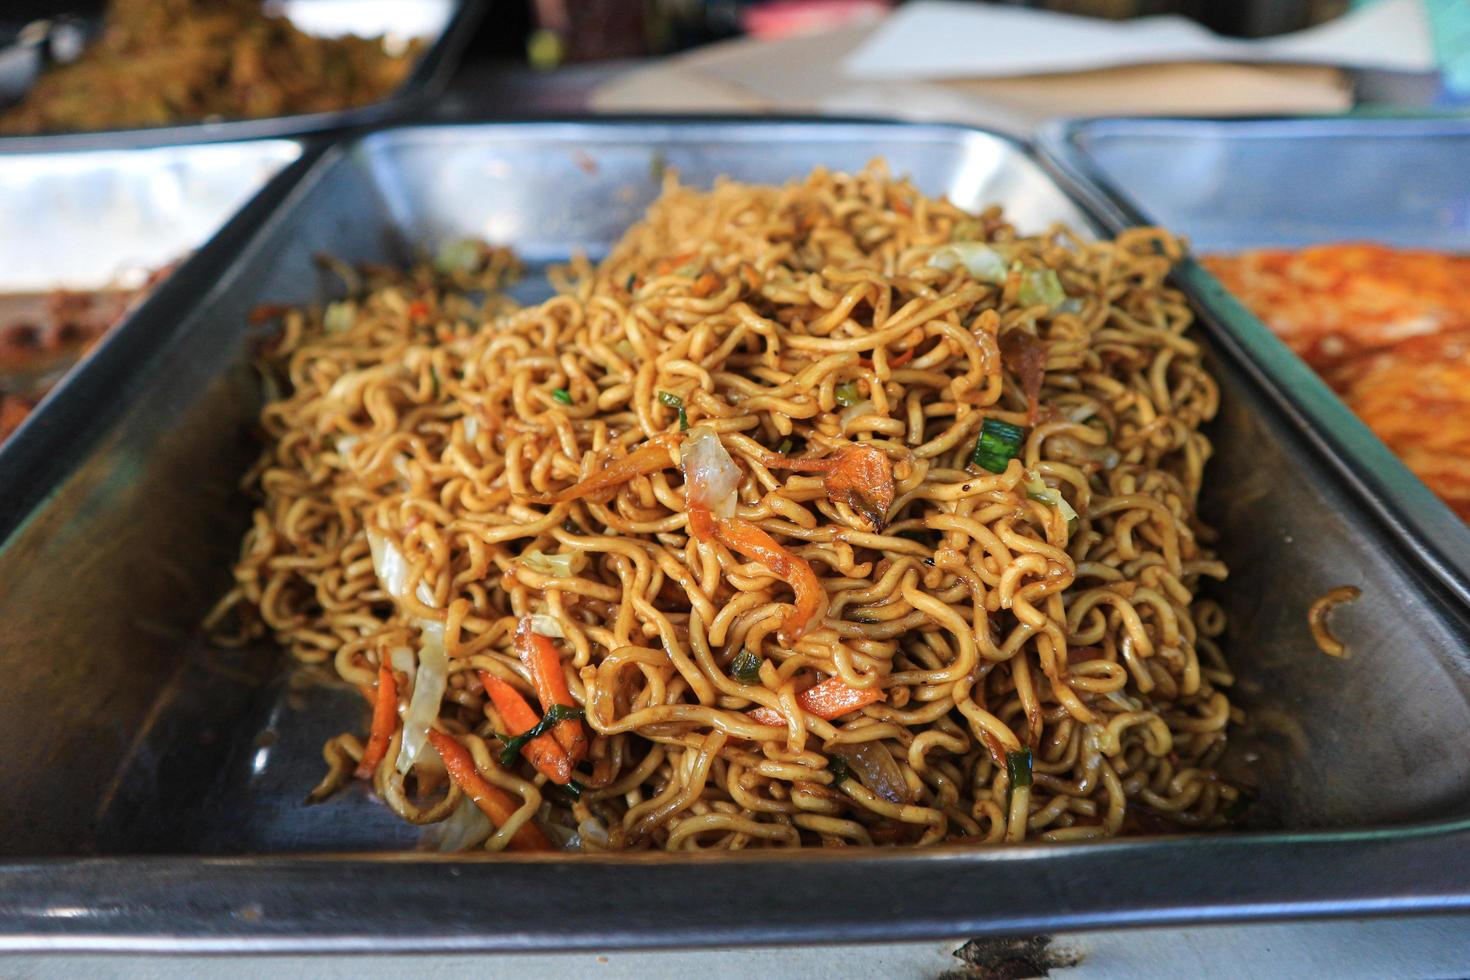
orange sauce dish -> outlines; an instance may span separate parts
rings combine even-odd
[[[1340,243],[1291,250],[1265,249],[1205,257],[1200,261],[1335,389],[1350,407],[1427,485],[1463,518],[1470,522],[1470,256],[1358,243]]]

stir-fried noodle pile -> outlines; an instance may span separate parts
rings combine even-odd
[[[820,171],[782,188],[724,182],[704,193],[674,183],[599,265],[564,269],[555,299],[520,310],[492,293],[514,263],[504,251],[458,242],[407,275],[369,267],[351,300],[287,313],[269,362],[285,392],[262,412],[270,444],[250,482],[263,496],[214,628],[237,623],[244,638],[267,630],[304,662],[328,661],[374,705],[371,729],[331,740],[319,800],[361,777],[405,820],[447,823],[452,847],[613,850],[1073,839],[1224,825],[1240,793],[1216,774],[1231,719],[1220,607],[1195,595],[1203,577],[1225,576],[1194,511],[1211,445],[1198,428],[1216,412],[1217,386],[1202,366],[1184,299],[1162,282],[1180,246],[1156,229],[1093,243],[1061,227],[1023,239],[995,208],[973,216],[874,167],[855,176]]]

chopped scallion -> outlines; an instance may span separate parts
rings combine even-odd
[[[859,403],[862,399],[857,383],[850,381],[838,385],[834,393],[837,404],[843,407],[849,407]]]
[[[666,391],[658,391],[657,396],[660,403],[668,407],[675,408],[679,408],[683,407],[684,403],[682,398],[676,394]]]
[[[440,398],[441,388],[440,379],[436,369],[431,366],[430,370],[432,386],[432,398],[436,401]]]
[[[517,756],[523,747],[530,739],[528,734],[512,737],[496,732],[496,737],[502,742],[504,746],[499,756],[501,766],[509,766],[513,765]]]
[[[680,431],[686,431],[690,428],[686,410],[682,406],[677,409],[679,427]]]
[[[566,389],[558,388],[553,391],[553,397],[559,402],[566,405],[573,405],[573,398]]]
[[[1032,784],[1032,776],[1033,760],[1031,751],[1029,747],[1016,751],[1006,753],[1007,769],[1011,788],[1028,787]]]
[[[554,704],[535,726],[518,736],[508,737],[496,734],[504,745],[499,757],[501,765],[508,766],[513,765],[516,758],[524,746],[529,742],[545,734],[556,724],[562,721],[580,719],[584,716],[583,708]]]
[[[1024,428],[998,419],[986,418],[972,456],[972,463],[994,473],[1003,473],[1007,467],[1009,460],[1018,456],[1025,433]]]
[[[762,659],[748,650],[743,650],[731,661],[731,672],[735,679],[743,684],[755,684],[760,682],[760,670]]]
[[[794,447],[794,441],[789,437],[783,439],[778,446],[776,451],[782,455],[786,455],[790,453]]]

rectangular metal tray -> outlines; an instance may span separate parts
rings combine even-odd
[[[269,207],[271,181],[310,151],[297,140],[267,139],[249,141],[127,149],[57,150],[0,153],[0,269],[0,317],[19,311],[52,289],[105,290],[122,276],[147,273],[177,262],[180,266],[152,288],[145,304],[162,293],[194,294],[196,285],[210,277],[208,257],[189,256],[215,234],[241,234],[248,222],[230,221],[254,198],[262,210]],[[94,423],[119,405],[146,334],[160,332],[160,327],[134,326],[129,315],[60,380],[49,399],[74,386],[73,401],[88,406]],[[16,516],[42,492],[56,470],[61,444],[85,444],[84,436],[95,424],[59,428],[44,421],[48,413],[37,411],[0,450],[0,468],[21,475],[25,483],[0,496],[0,514]]]
[[[0,154],[19,148],[75,149],[98,146],[115,147],[279,137],[381,123],[424,107],[444,90],[465,47],[488,6],[490,0],[280,0],[275,5],[305,33],[328,37],[350,32],[368,36],[391,33],[424,43],[424,50],[407,78],[388,98],[369,104],[340,110],[251,119],[232,119],[144,128],[17,136],[0,136]]]
[[[1024,229],[1060,220],[1095,226],[1017,143],[971,128],[855,122],[626,120],[427,126],[383,130],[329,149],[247,241],[206,249],[223,271],[207,286],[146,311],[159,343],[138,355],[126,406],[21,519],[0,525],[0,780],[0,948],[343,950],[570,948],[870,939],[1055,930],[1088,926],[1470,908],[1470,875],[1455,855],[1470,843],[1468,617],[1398,541],[1375,524],[1227,350],[1213,354],[1225,401],[1203,504],[1234,572],[1217,594],[1233,621],[1228,645],[1249,723],[1233,735],[1234,764],[1260,793],[1259,829],[1239,833],[988,849],[604,858],[416,855],[415,834],[362,793],[308,808],[302,798],[321,773],[320,741],[367,719],[359,697],[265,648],[229,653],[200,642],[197,622],[221,591],[250,511],[236,484],[257,450],[246,437],[262,396],[248,361],[248,312],[258,303],[321,299],[314,254],[397,262],[452,235],[487,235],[539,263],[604,249],[656,194],[655,172],[667,164],[698,185],[720,174],[764,182],[795,178],[817,164],[850,170],[881,151],[896,171],[968,208],[1000,200]],[[1315,651],[1304,610],[1321,591],[1346,582],[1364,585],[1364,597],[1336,617],[1353,655],[1338,661]],[[57,427],[86,422],[87,403],[58,397],[45,413]],[[0,469],[0,499],[21,479]]]
[[[1366,117],[1216,120],[1127,118],[1065,121],[1046,126],[1040,140],[1043,153],[1114,231],[1134,224],[1159,224],[1188,237],[1194,250],[1206,252],[1361,240],[1470,253],[1470,118]],[[1284,412],[1331,459],[1340,478],[1366,499],[1375,513],[1453,592],[1470,602],[1470,527],[1434,496],[1298,357],[1198,264],[1190,261],[1180,267],[1175,277],[1200,308],[1219,342],[1232,348],[1269,389]]]

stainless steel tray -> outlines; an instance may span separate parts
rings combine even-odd
[[[424,43],[424,50],[408,77],[389,98],[370,104],[341,110],[251,119],[234,119],[143,128],[19,136],[0,136],[0,155],[15,149],[76,149],[100,146],[113,147],[281,137],[385,122],[424,107],[443,91],[490,0],[277,0],[276,6],[306,33],[329,37],[352,31],[361,35],[391,34]]]
[[[1170,119],[1099,119],[1053,123],[1044,129],[1040,143],[1047,157],[1112,230],[1138,224],[1160,224],[1188,237],[1200,252],[1358,240],[1470,253],[1470,119],[1365,117],[1213,120]],[[1470,528],[1428,490],[1313,372],[1199,265],[1191,261],[1180,266],[1175,279],[1192,296],[1218,342],[1231,348],[1271,391],[1282,411],[1331,459],[1340,479],[1360,493],[1375,514],[1449,588],[1470,603]]]
[[[114,150],[85,150],[0,153],[0,308],[0,312],[20,308],[51,289],[103,290],[119,282],[188,259],[151,290],[154,297],[166,291],[189,295],[211,275],[209,259],[188,257],[221,229],[243,233],[247,221],[230,221],[252,198],[263,197],[257,207],[268,208],[271,195],[264,192],[274,178],[308,152],[299,140],[268,139],[237,142]],[[99,418],[116,408],[130,378],[140,342],[159,327],[132,326],[131,318],[115,327],[86,358],[63,377],[50,399],[75,386],[70,397]],[[37,411],[0,450],[0,466],[22,477],[24,484],[0,496],[0,514],[16,515],[40,494],[56,469],[62,443],[79,443],[92,425],[49,426],[46,413]]]
[[[1470,908],[1470,873],[1456,856],[1470,841],[1470,684],[1465,613],[1361,507],[1226,350],[1215,355],[1225,397],[1205,504],[1234,573],[1218,594],[1234,621],[1229,645],[1250,723],[1234,737],[1236,764],[1260,794],[1259,829],[1241,833],[998,849],[606,858],[445,857],[409,853],[416,835],[362,793],[308,808],[301,801],[320,773],[320,740],[366,721],[360,698],[263,648],[225,654],[197,640],[198,618],[221,591],[250,507],[235,488],[255,449],[245,438],[261,396],[248,362],[247,314],[258,303],[320,298],[315,253],[398,262],[450,235],[478,234],[515,246],[535,264],[605,247],[656,193],[652,171],[671,164],[697,184],[724,173],[750,180],[786,180],[817,164],[854,169],[879,151],[926,189],[971,207],[1002,200],[1022,226],[1091,221],[1016,143],[969,128],[855,122],[621,121],[427,126],[385,130],[330,149],[246,242],[207,248],[223,270],[210,286],[145,311],[158,343],[138,355],[127,405],[34,505],[0,529],[0,739],[6,802],[0,813],[0,948],[205,949],[432,949],[598,947],[899,938],[1244,918]],[[1354,655],[1339,661],[1316,652],[1305,626],[1305,606],[1323,589],[1347,582],[1365,585],[1364,598],[1337,617]],[[90,406],[68,396],[46,407],[48,425],[85,424]],[[21,479],[0,469],[0,499]]]

